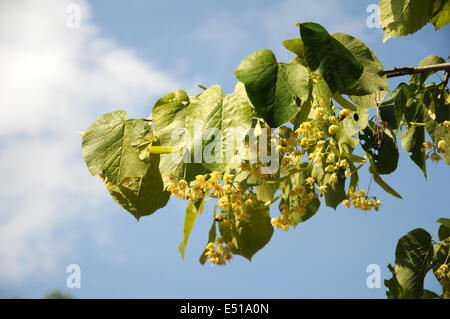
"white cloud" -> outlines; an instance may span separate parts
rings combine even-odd
[[[88,4],[84,1],[76,1],[81,7],[81,29],[67,28],[67,6],[72,2],[67,0],[25,1],[8,0],[0,2],[0,119],[0,175],[3,179],[0,188],[0,285],[19,283],[36,270],[50,271],[69,248],[77,234],[70,228],[71,222],[89,219],[95,220],[92,207],[98,207],[107,197],[106,192],[98,181],[90,176],[81,160],[80,138],[75,131],[85,129],[99,114],[124,107],[131,116],[146,116],[157,97],[179,87],[176,82],[150,64],[139,59],[132,50],[120,47],[117,43],[103,36],[90,19]],[[109,235],[103,231],[98,239],[101,246],[108,239]]]

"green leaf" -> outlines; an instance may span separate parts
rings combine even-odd
[[[449,23],[450,23],[450,1],[446,0],[442,0],[441,8],[434,13],[432,18],[431,21],[435,27],[435,30],[438,30]]]
[[[387,122],[390,129],[395,130],[399,128],[403,115],[403,110],[405,109],[407,101],[410,95],[410,90],[409,86],[405,83],[400,83],[396,89],[392,91],[388,98],[383,102],[381,104],[379,108],[380,112],[381,119],[386,122]]]
[[[440,299],[440,296],[434,292],[426,289],[424,289],[423,296],[422,294],[421,299]]]
[[[422,151],[423,145],[425,141],[425,128],[422,126],[410,126],[412,127],[407,127],[405,132],[401,132],[401,144],[403,148],[407,153],[411,152],[410,157],[422,171],[426,179],[427,176],[426,169],[425,151]],[[416,115],[414,122],[423,123],[424,119],[424,112],[422,107],[420,107]]]
[[[228,131],[240,131],[245,133],[251,128],[252,122],[252,106],[247,96],[243,83],[238,82],[236,86],[234,92],[225,96],[223,99],[223,103],[215,109],[211,110],[211,114],[208,116],[204,126],[208,129],[215,129],[221,131],[221,139],[219,142],[222,146],[223,150],[221,158],[223,158],[222,163],[218,162],[209,162],[205,157],[203,165],[212,171],[224,171],[227,167],[233,163],[235,158],[241,156],[241,154],[237,154],[238,149],[232,154],[233,158],[227,158],[227,148],[234,149],[235,144],[226,137]],[[213,145],[216,137],[213,135],[204,134],[203,148],[205,151],[208,144]],[[237,139],[243,140],[244,136],[238,135]],[[205,110],[206,106],[202,108]]]
[[[398,193],[391,187],[381,178],[379,174],[375,173],[374,175],[373,173],[374,180],[380,187],[388,193],[398,198],[403,199],[401,195]]]
[[[194,130],[193,123],[194,111],[190,104],[190,100],[186,92],[179,90],[168,94],[158,100],[154,106],[152,114],[156,135],[160,144],[170,147],[181,147],[181,151],[176,154],[161,154],[160,169],[165,186],[169,183],[167,174],[173,174],[177,177],[181,178],[185,178],[188,182],[193,179],[198,175],[207,173],[209,171],[200,163],[194,163]],[[197,142],[195,151],[201,152],[201,146]],[[177,138],[184,139],[185,144],[180,144]],[[221,102],[221,98],[217,96],[216,104]],[[212,95],[211,89],[205,96]],[[184,134],[188,134],[190,138],[185,138]]]
[[[384,69],[381,63],[372,51],[361,41],[348,34],[342,33],[336,33],[332,36],[349,50],[353,55],[364,67],[362,75],[353,87],[343,90],[342,93],[350,95],[361,96],[368,95],[380,91],[388,91],[389,89],[386,76],[382,73]]]
[[[216,221],[214,217],[213,220],[213,221],[210,229],[208,235],[208,242],[206,243],[214,242],[216,238]],[[204,265],[207,259],[207,256],[204,254],[208,251],[205,248],[199,259],[200,264]],[[206,247],[206,245],[204,246]]]
[[[359,79],[363,72],[364,67],[347,48],[329,34],[321,25],[314,23],[302,23],[300,26],[300,32],[304,47],[304,55],[309,67],[315,72],[320,73],[324,78],[333,94],[334,93],[346,89],[350,89]]]
[[[341,94],[337,93],[333,95],[333,99],[337,102],[343,107],[355,112],[359,111],[358,110],[358,107],[347,100],[341,95]]]
[[[380,16],[380,20],[384,33],[384,41],[392,37],[399,37],[414,33],[420,29],[426,24],[428,23],[432,16],[434,3],[433,1],[415,0],[381,0],[379,4]]]
[[[419,298],[423,295],[424,289],[424,279],[430,268],[432,257],[433,259],[433,248],[431,240],[431,235],[423,229],[419,228],[411,231],[403,237],[399,239],[396,249],[395,256],[395,274],[400,285],[415,298]]]
[[[340,174],[338,174],[338,182],[334,184],[332,184],[328,183],[327,190],[325,194],[325,201],[327,205],[327,206],[331,207],[336,210],[337,206],[345,199],[346,199],[345,182],[345,178]]]
[[[356,168],[353,162],[349,162],[349,167],[352,173],[351,178],[350,176],[350,181],[348,189],[347,194],[354,193],[355,193],[359,180],[359,176]]]
[[[192,201],[191,200],[186,209],[186,212],[183,233],[183,239],[180,243],[179,246],[179,250],[182,257],[184,259],[185,250],[187,245],[190,234],[195,222],[197,215],[200,215],[204,207],[204,203],[203,198],[195,202]]]
[[[380,91],[367,95],[362,96],[350,95],[349,97],[357,106],[358,111],[364,110],[368,110],[372,108],[376,107],[376,100],[379,103],[384,100],[384,99],[388,92],[386,91]]]
[[[435,272],[439,269],[441,265],[445,264],[449,264],[448,263],[450,259],[449,253],[450,255],[450,246],[446,245],[437,244],[434,248],[434,256],[435,256],[433,260],[433,271],[436,278],[441,284],[442,286],[446,286],[450,285],[450,280],[444,278],[442,279],[438,278]],[[450,288],[450,287],[443,287],[446,289]]]
[[[123,180],[121,184],[115,185],[109,182],[106,183],[108,190],[115,201],[134,216],[138,220],[143,216],[150,215],[158,209],[164,207],[167,203],[170,197],[170,193],[163,188],[163,182],[158,168],[159,162],[159,155],[152,155],[150,158],[150,163],[146,172],[143,176],[137,177],[128,177]]]
[[[296,129],[300,127],[301,123],[305,122],[307,119],[310,113],[312,105],[311,99],[309,98],[306,102],[301,105],[300,110],[297,114],[293,121],[294,127],[294,129]]]
[[[305,180],[312,175],[312,167],[307,164],[309,163],[302,163],[299,169],[295,169],[295,163],[300,159],[297,157],[292,155],[293,160],[286,166],[281,168],[281,171],[284,176],[281,181],[279,187],[283,192],[283,197],[280,202],[279,207],[283,204],[287,204],[292,212],[289,219],[296,224],[307,221],[311,217],[316,214],[320,206],[320,200],[316,198],[309,200],[306,207],[300,203],[302,200],[308,198],[310,193],[315,193],[314,189],[311,189],[309,185],[307,185]],[[305,187],[305,192],[301,194],[291,194],[291,191],[295,191],[301,187]],[[295,207],[303,207],[307,210],[303,215],[295,211]]]
[[[338,129],[335,134],[334,137],[338,143],[340,148],[343,148],[343,150],[350,154],[355,147],[358,143],[358,139],[354,138],[349,135],[354,133],[354,129],[348,130],[348,128],[342,121],[337,124],[338,128]]]
[[[278,184],[276,183],[263,183],[260,185],[255,187],[256,195],[258,200],[265,203],[272,200],[274,195],[278,189]]]
[[[380,174],[389,174],[395,171],[397,167],[399,158],[399,153],[394,140],[388,135],[386,130],[379,128],[377,130],[377,135],[368,125],[363,131],[359,133],[359,137],[361,141],[361,145],[364,150],[370,155],[373,160],[376,170]]]
[[[388,267],[392,274],[392,278],[389,280],[385,280],[384,283],[388,290],[386,293],[388,299],[413,299],[414,297],[400,286],[395,274],[394,268],[389,263]],[[420,299],[434,299],[441,298],[437,294],[429,290],[424,289],[423,293]]]
[[[441,218],[435,221],[441,224],[438,231],[438,236],[440,241],[446,240],[450,241],[450,219],[446,218]]]
[[[439,219],[435,221],[439,223],[440,223],[440,224],[445,226],[449,228],[450,228],[450,219],[448,218],[439,218]]]
[[[388,280],[384,280],[384,285],[389,289],[386,291],[386,295],[388,299],[407,299],[412,296],[407,296],[405,291],[404,290],[400,285],[395,274],[394,267],[390,264],[389,263],[388,268],[392,274],[392,278]]]
[[[442,225],[439,227],[438,234],[439,240],[449,240],[450,242],[449,236],[450,238],[450,227],[444,226],[446,225]]]
[[[439,125],[436,121],[431,121],[427,124],[426,128],[433,142],[436,144],[441,140],[450,141],[450,131],[444,127]],[[444,152],[439,154],[444,157],[444,159],[449,166],[450,164],[450,147],[447,147]]]
[[[273,233],[273,229],[270,218],[270,208],[265,206],[260,201],[258,203],[250,207],[245,208],[244,212],[248,217],[242,220],[237,219],[233,225],[224,225],[223,223],[219,223],[219,230],[225,242],[232,242],[232,248],[231,252],[234,254],[240,255],[251,261],[253,255],[270,241]]]
[[[228,129],[241,129],[245,131],[251,127],[251,105],[246,95],[242,84],[238,84],[234,92],[224,97],[222,91],[219,86],[215,85],[209,88],[197,96],[189,98],[185,92],[177,91],[169,94],[157,101],[153,110],[153,117],[156,135],[160,144],[170,147],[174,146],[182,149],[178,154],[178,160],[175,153],[161,155],[160,169],[166,184],[167,182],[166,174],[172,173],[178,177],[184,178],[188,181],[192,180],[197,175],[206,173],[211,170],[222,170],[234,158],[228,158],[226,152],[227,148],[226,141],[226,134]],[[171,136],[177,132],[181,133],[177,139]],[[184,144],[180,144],[180,138],[184,139]],[[211,158],[204,157],[207,152]]]
[[[434,121],[438,124],[442,123],[450,120],[450,105],[447,101],[448,93],[448,89],[441,86],[432,85],[427,87],[425,95],[423,101],[423,103],[427,109],[426,116],[426,121],[429,122],[430,120]]]
[[[284,40],[282,43],[285,48],[290,51],[297,55],[299,57],[304,57],[303,43],[301,38],[294,38],[296,39],[292,39]]]
[[[107,177],[108,181],[116,185],[121,184],[124,179],[130,177],[141,177],[146,174],[148,167],[148,163],[139,159],[140,147],[151,144],[153,134],[150,126],[145,121],[137,119],[126,119],[127,116],[125,111],[120,110],[114,112],[105,114],[99,117],[86,131],[82,139],[82,146],[83,156],[89,170],[92,175],[102,172]]]
[[[292,64],[278,63],[272,51],[265,49],[254,52],[243,60],[235,72],[236,78],[244,84],[247,94],[257,113],[261,117],[272,127],[278,127],[295,117],[299,109],[296,102],[296,97],[303,101],[307,101],[309,93],[309,77],[307,69],[303,66],[299,64]]]

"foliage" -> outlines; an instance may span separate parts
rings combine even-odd
[[[450,298],[450,272],[449,268],[450,260],[450,219],[446,218],[441,218],[436,221],[440,223],[439,232],[439,241],[433,241],[431,236],[426,230],[419,228],[413,230],[399,239],[395,254],[395,264],[393,268],[390,264],[388,267],[392,274],[392,278],[385,281],[385,285],[389,290],[385,293],[389,299],[416,299],[439,298],[437,294],[428,290],[424,289],[424,280],[427,273],[432,270],[443,288],[442,298]]]
[[[379,4],[380,10],[380,18],[384,33],[384,41],[392,37],[399,37],[408,35],[416,32],[428,23],[432,23],[437,31],[438,30],[450,22],[450,0],[444,0],[381,0]]]
[[[219,85],[213,85],[194,97],[179,89],[159,99],[153,107],[151,119],[128,119],[124,110],[101,115],[85,132],[82,139],[83,156],[90,172],[100,175],[115,201],[138,219],[165,206],[171,195],[188,201],[180,252],[183,257],[190,233],[197,217],[202,214],[206,200],[216,200],[207,246],[200,257],[202,265],[207,259],[214,264],[223,265],[235,254],[249,259],[270,241],[275,228],[287,230],[311,218],[323,204],[336,209],[339,204],[367,211],[378,211],[383,202],[359,186],[359,170],[366,166],[374,182],[392,196],[402,197],[380,177],[397,171],[400,144],[426,177],[428,159],[450,163],[450,129],[449,92],[446,81],[426,83],[432,72],[413,75],[408,83],[402,83],[388,95],[389,88],[382,64],[372,51],[361,41],[350,35],[342,33],[329,34],[325,28],[317,23],[298,23],[300,38],[284,40],[283,46],[295,55],[289,63],[279,62],[272,51],[266,49],[257,51],[244,58],[234,73],[238,81],[234,92],[224,95]],[[390,288],[388,296],[424,296],[423,277],[444,250],[433,253],[431,236],[420,228],[402,238],[397,248],[393,279],[386,283]],[[438,29],[449,22],[448,1],[383,0],[379,3],[385,39],[414,33],[429,21]],[[430,55],[420,65],[443,63],[446,59]],[[271,218],[269,207],[277,202],[281,215]],[[230,138],[229,131],[240,133]]]

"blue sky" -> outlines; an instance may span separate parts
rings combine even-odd
[[[211,219],[211,209],[197,219],[183,262],[177,248],[182,236],[186,202],[171,200],[168,206],[138,222],[112,201],[100,180],[90,175],[82,159],[78,130],[83,130],[102,113],[124,108],[131,117],[147,117],[157,98],[177,88],[186,89],[191,95],[199,92],[197,85],[221,84],[225,92],[231,92],[236,82],[233,72],[242,59],[256,49],[271,48],[280,61],[287,61],[293,56],[281,46],[282,40],[298,36],[297,22],[313,21],[323,24],[329,31],[350,33],[367,43],[387,68],[418,64],[422,58],[434,53],[446,57],[450,54],[448,26],[435,33],[430,25],[410,37],[389,40],[382,44],[382,30],[366,27],[367,6],[376,1],[194,1],[44,1],[11,1],[0,3],[0,80],[2,124],[0,128],[0,173],[4,181],[0,187],[0,298],[9,298],[14,296],[38,298],[56,287],[80,298],[385,298],[385,289],[368,289],[366,267],[371,264],[381,265],[382,279],[391,277],[385,265],[393,263],[396,241],[405,233],[419,226],[437,234],[436,219],[449,216],[449,169],[444,163],[428,165],[428,182],[402,150],[398,171],[384,179],[406,199],[395,199],[372,183],[371,192],[383,200],[384,206],[379,212],[365,213],[340,207],[335,211],[323,205],[312,219],[289,232],[275,231],[270,243],[255,255],[251,263],[237,255],[227,267],[200,266],[197,259],[205,246]],[[66,266],[73,263],[81,266],[81,289],[66,288]],[[66,26],[69,4],[78,4],[81,9],[81,28],[71,29]],[[426,279],[426,288],[437,291],[440,287],[432,275]],[[366,173],[361,179],[363,187],[370,182]],[[398,79],[389,82],[391,90],[399,83]]]

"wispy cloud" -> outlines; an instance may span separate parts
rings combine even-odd
[[[0,175],[2,179],[0,190],[0,285],[14,284],[26,279],[29,274],[37,270],[50,271],[70,248],[77,233],[71,225],[76,221],[91,219],[92,228],[99,225],[100,217],[96,220],[92,207],[98,207],[108,197],[102,185],[89,175],[81,159],[80,138],[75,131],[84,129],[101,113],[124,107],[131,116],[147,116],[154,98],[179,87],[178,83],[151,64],[138,58],[132,50],[122,47],[110,39],[104,37],[90,19],[89,5],[84,1],[77,1],[81,9],[81,28],[69,29],[66,24],[68,15],[67,7],[71,2],[66,0],[28,1],[10,1],[0,3],[0,106],[1,121],[0,130]],[[103,231],[97,239],[100,246],[110,237]]]

